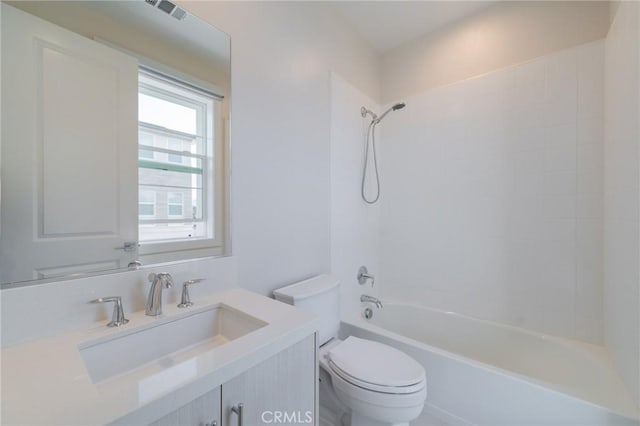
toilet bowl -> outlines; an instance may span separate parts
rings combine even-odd
[[[402,352],[384,344],[350,336],[344,341],[333,339],[321,347],[319,352],[320,368],[331,376],[332,386],[325,391],[335,393],[336,398],[351,410],[351,426],[380,424],[381,425],[399,425],[406,424],[418,417],[423,408],[426,396],[426,381],[424,369],[414,360]]]
[[[321,317],[319,339],[321,346],[319,351],[321,419],[330,419],[326,423],[338,426],[358,426],[407,425],[419,416],[423,409],[427,392],[426,374],[423,367],[405,353],[387,345],[377,342],[350,336],[343,340],[336,338],[339,327],[339,281],[327,275],[322,275],[274,291],[275,299],[312,311]],[[323,415],[322,410],[328,408],[332,411],[331,415]]]

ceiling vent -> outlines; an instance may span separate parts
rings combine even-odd
[[[167,0],[145,0],[145,2],[158,9],[175,18],[179,20],[183,20],[187,17],[187,12],[183,9],[177,6],[173,3]]]
[[[186,15],[187,14],[185,10],[181,9],[180,7],[176,7],[171,15],[175,18],[179,20],[181,20],[185,19]]]

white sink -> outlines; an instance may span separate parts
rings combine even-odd
[[[116,335],[81,343],[79,350],[91,379],[95,383],[132,371],[159,360],[166,366],[193,357],[245,335],[266,325],[267,323],[223,304],[220,304],[175,318],[163,319],[135,328],[119,330]]]

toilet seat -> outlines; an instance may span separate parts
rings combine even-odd
[[[371,407],[376,407],[386,409],[397,409],[420,406],[422,409],[426,396],[426,385],[416,392],[407,394],[378,392],[357,386],[352,383],[347,381],[337,374],[332,376],[333,387],[336,392],[342,401],[350,407],[354,409],[354,400]]]
[[[426,384],[424,380],[408,386],[391,386],[379,385],[367,382],[357,378],[347,373],[342,370],[329,359],[329,366],[331,371],[347,382],[361,388],[369,391],[390,394],[409,394],[417,392],[425,388]]]
[[[350,336],[346,340],[333,342],[324,352],[325,367],[332,373],[351,385],[370,392],[399,395],[406,395],[421,392],[426,388],[426,379],[423,367],[406,354],[394,348],[377,342]]]

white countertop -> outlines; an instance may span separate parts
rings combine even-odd
[[[145,316],[144,311],[126,314],[131,323],[119,328],[107,328],[104,321],[82,329],[1,349],[2,371],[2,424],[65,424],[141,424],[148,423],[180,407],[208,391],[272,356],[317,330],[317,319],[314,315],[268,298],[242,289],[230,289],[194,301],[195,305],[187,311],[164,303],[162,316],[158,318]],[[267,325],[234,340],[181,362],[163,363],[163,358],[130,372],[98,383],[92,383],[79,350],[80,343],[111,336],[133,328],[186,315],[216,304],[224,304],[264,321]]]

